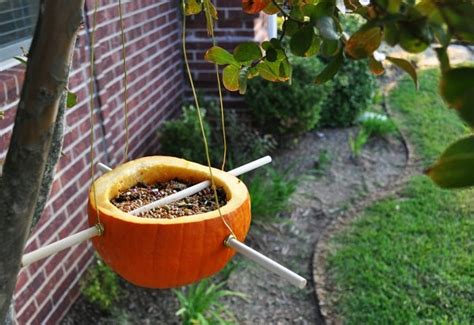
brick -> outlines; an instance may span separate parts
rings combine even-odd
[[[45,278],[43,273],[41,272],[40,272],[33,277],[33,279],[28,282],[19,293],[16,294],[15,299],[15,308],[18,312],[22,310],[25,306],[29,305],[29,301],[34,295],[36,291],[42,284]]]
[[[52,292],[57,285],[59,281],[63,278],[64,274],[64,272],[61,268],[57,268],[55,272],[51,274],[47,274],[47,279],[43,284],[43,286],[36,291],[34,296],[37,306],[42,306],[45,302],[47,300],[51,297]]]
[[[20,290],[25,286],[29,279],[29,277],[27,271],[23,269],[18,275],[16,284],[15,291],[19,291]]]
[[[31,319],[37,310],[36,306],[35,306],[34,302],[32,302],[27,305],[27,307],[19,314],[17,314],[17,318],[16,320],[18,324],[27,324],[31,322]]]

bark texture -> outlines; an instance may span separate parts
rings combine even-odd
[[[62,95],[66,86],[77,33],[81,23],[84,0],[44,0],[41,7],[40,19],[31,46],[27,68],[9,149],[3,168],[3,174],[0,182],[0,323],[4,322],[10,303],[19,270],[24,247],[31,227],[50,154]]]

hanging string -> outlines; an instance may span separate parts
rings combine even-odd
[[[227,221],[222,214],[219,203],[216,186],[213,175],[210,157],[208,144],[206,135],[203,123],[203,120],[200,108],[199,102],[194,84],[188,60],[186,46],[186,23],[185,4],[184,0],[182,2],[183,17],[182,42],[182,47],[185,65],[193,96],[198,116],[202,137],[204,144],[206,157],[208,165],[211,183],[214,195],[215,201],[219,215],[223,222],[230,232],[230,234],[236,237],[231,227]]]
[[[223,143],[223,159],[221,169],[225,170],[226,161],[227,153],[227,142],[225,122],[224,109],[223,97],[222,92],[222,87],[220,78],[219,73],[219,68],[217,63],[214,64],[215,68],[215,71],[218,88],[219,99],[220,109],[221,124]],[[210,28],[210,32],[213,46],[217,46],[217,43],[215,37],[214,28]]]
[[[97,217],[97,227],[100,236],[102,234],[103,230],[101,223],[99,211],[97,205],[97,199],[95,181],[95,163],[94,144],[95,140],[94,127],[95,123],[94,108],[94,80],[95,56],[95,36],[97,21],[97,15],[99,0],[95,0],[94,5],[92,25],[92,30],[90,36],[90,80],[89,84],[90,102],[89,101],[90,110],[90,164],[91,184],[94,200]]]
[[[124,162],[128,161],[129,147],[129,130],[128,107],[128,75],[126,61],[126,40],[125,36],[124,27],[122,7],[122,0],[118,0],[119,18],[120,22],[122,53],[122,57],[124,76],[124,90],[123,95],[124,105],[125,127],[125,141],[124,158]]]

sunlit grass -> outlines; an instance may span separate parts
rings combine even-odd
[[[368,324],[451,323],[468,324],[474,320],[474,210],[472,191],[448,191],[439,189],[423,176],[415,176],[399,195],[376,203],[365,211],[363,216],[348,229],[334,239],[337,250],[328,260],[330,274],[338,289],[339,300],[337,308],[348,324]],[[425,163],[430,163],[450,143],[464,132],[464,126],[452,111],[446,108],[437,94],[437,72],[427,71],[421,75],[421,89],[417,93],[408,78],[403,79],[389,97],[391,108],[396,111],[396,121],[406,133]]]

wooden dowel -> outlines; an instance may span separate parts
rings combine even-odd
[[[101,230],[98,226],[94,226],[53,243],[26,254],[22,258],[22,267],[27,266],[39,260],[47,257],[65,249],[81,243],[87,240],[100,234]]]
[[[128,212],[133,215],[137,215],[141,213],[146,212],[155,208],[178,201],[186,197],[193,195],[210,186],[211,184],[209,180],[207,180],[180,191],[148,204]],[[228,173],[234,176],[238,176],[255,169],[265,165],[271,162],[273,160],[269,155],[264,157],[256,160],[241,166],[232,170],[228,171]]]
[[[232,248],[239,253],[252,260],[261,266],[270,271],[280,276],[299,288],[304,288],[308,281],[299,275],[278,263],[264,255],[244,244],[231,235],[225,240],[225,245]]]

